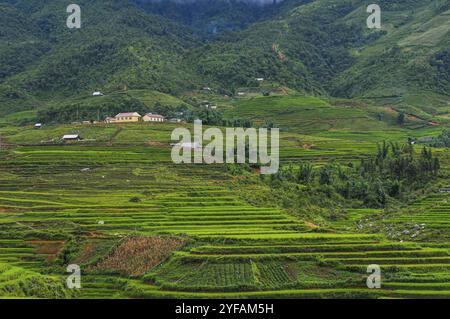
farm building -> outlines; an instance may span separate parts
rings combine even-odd
[[[34,128],[38,129],[42,128],[43,124],[42,126],[42,123],[36,123],[34,126]]]
[[[93,92],[92,96],[97,97],[105,95],[101,92],[99,91],[98,91],[94,92]]]
[[[445,187],[447,188],[442,188],[438,191],[441,193],[450,193],[450,187]]]
[[[112,117],[109,117],[109,116],[105,118],[105,123],[112,123],[116,122],[116,118]]]
[[[78,134],[74,134],[70,135],[64,135],[62,138],[63,141],[78,141],[82,139],[80,135]]]
[[[139,113],[135,112],[132,112],[128,113],[120,113],[115,116],[115,122],[118,123],[137,122],[139,122],[142,117]]]
[[[143,121],[146,122],[164,122],[165,120],[164,116],[157,114],[148,113],[143,117]]]

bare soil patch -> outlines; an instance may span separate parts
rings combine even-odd
[[[55,260],[59,252],[63,249],[64,245],[64,241],[39,241],[35,240],[37,241],[30,241],[29,243],[35,247],[37,255],[38,254],[46,255],[46,259],[50,261]]]
[[[165,260],[175,251],[183,247],[185,243],[184,241],[174,238],[154,236],[152,237],[133,237],[125,239],[112,253],[112,254],[102,261],[96,266],[96,269],[103,270],[116,270],[131,276],[139,276],[145,273]]]

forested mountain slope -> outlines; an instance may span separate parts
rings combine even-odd
[[[129,89],[150,89],[178,96],[184,92],[206,86],[233,92],[238,88],[259,85],[254,78],[263,77],[273,85],[286,86],[304,94],[356,98],[375,98],[402,105],[413,113],[437,114],[446,107],[450,90],[450,6],[445,0],[378,0],[382,10],[382,30],[370,30],[366,25],[368,2],[353,0],[286,0],[277,5],[257,6],[238,1],[197,1],[187,4],[168,2],[152,4],[133,1],[77,1],[82,9],[82,29],[66,28],[66,1],[50,0],[35,2],[19,0],[2,0],[0,4],[0,114],[47,107],[51,103],[70,97],[85,96],[96,90],[111,92]]]

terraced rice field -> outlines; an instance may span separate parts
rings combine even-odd
[[[396,223],[397,222],[407,223],[424,225],[427,228],[441,231],[443,235],[447,238],[450,233],[450,194],[439,194],[432,196],[430,196],[411,205],[413,213],[409,215],[394,216],[386,220],[386,222]]]
[[[62,280],[66,279],[65,264],[76,263],[83,267],[82,288],[73,296],[85,298],[174,297],[272,298],[291,297],[305,298],[396,297],[449,298],[450,245],[448,241],[419,243],[390,241],[382,235],[358,233],[354,227],[358,220],[377,211],[360,209],[350,210],[349,219],[333,224],[334,232],[315,232],[300,220],[275,207],[257,207],[245,202],[233,186],[233,178],[223,166],[187,165],[180,166],[171,164],[168,159],[170,149],[162,146],[125,146],[113,145],[22,146],[0,151],[0,264]],[[136,236],[158,236],[176,238],[184,242],[183,247],[170,253],[171,257],[142,275],[131,276],[114,269],[97,268],[98,261],[108,257],[129,235]],[[317,138],[314,142],[322,148],[316,150],[294,146],[309,138],[286,139],[295,150],[289,156],[315,159],[315,163],[328,160],[328,156],[345,160],[368,151],[369,147],[353,148],[350,155],[351,144],[342,140],[333,144],[329,138]],[[448,232],[448,197],[437,195],[419,202],[413,207],[424,207],[423,211],[407,216],[392,216],[389,222],[411,221]],[[380,264],[384,280],[381,289],[368,289],[366,285],[367,267],[371,264]],[[0,275],[0,291],[5,280]],[[324,150],[329,142],[329,154]]]

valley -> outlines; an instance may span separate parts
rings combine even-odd
[[[450,8],[445,0],[380,0],[382,26],[380,30],[366,28],[367,4],[357,0],[212,1],[80,0],[82,28],[66,28],[67,2],[60,0],[0,0],[0,298],[87,299],[122,299],[195,298],[240,299],[289,298],[446,299],[450,297],[450,132]],[[175,164],[171,150],[181,141],[170,138],[176,129],[194,135],[194,120],[202,120],[204,129],[215,129],[225,137],[226,129],[279,129],[279,168],[272,174],[261,174],[264,162]],[[367,284],[374,265],[381,271],[379,288]],[[81,288],[71,289],[67,281],[79,266]],[[199,143],[185,141],[192,150],[209,144],[205,139]]]
[[[448,149],[435,149],[443,169],[439,178],[404,204],[394,204],[390,210],[364,208],[361,203],[354,207],[342,207],[341,217],[331,217],[328,211],[306,206],[294,213],[273,200],[278,189],[263,181],[255,171],[220,164],[174,165],[170,158],[170,132],[180,124],[99,124],[47,125],[38,130],[31,126],[16,127],[6,126],[0,129],[3,142],[8,141],[8,148],[2,148],[0,203],[1,208],[0,261],[2,265],[41,274],[49,281],[58,279],[61,286],[66,275],[65,264],[79,264],[82,270],[81,289],[67,292],[78,298],[396,298],[447,298],[449,252],[447,215],[449,196],[439,193],[439,185],[446,185],[450,160]],[[377,144],[385,140],[403,142],[409,137],[436,136],[440,130],[432,127],[419,129],[397,128],[383,123],[363,131],[355,121],[349,121],[348,108],[337,108],[332,130],[308,129],[308,125],[294,124],[303,130],[280,132],[281,167],[309,162],[318,168],[333,161],[354,163],[376,152]],[[299,121],[326,121],[328,113],[319,110],[328,103],[317,98],[287,96],[274,103],[274,97],[259,97],[260,113],[268,112],[290,110],[277,105],[309,105],[318,112]],[[14,286],[13,294],[26,295],[31,292],[21,290],[22,275],[9,275],[9,270],[0,276],[4,294]],[[383,280],[382,289],[366,288],[367,266],[374,263],[381,265]],[[76,131],[88,140],[66,145],[45,142]],[[138,243],[145,238],[159,243],[146,248]],[[273,115],[273,121],[293,125],[281,115]],[[237,102],[237,108],[249,109],[250,100]],[[119,256],[132,252],[125,268]],[[156,258],[156,267],[149,263],[149,257]],[[50,296],[43,290],[33,296]],[[315,217],[308,212],[309,208],[317,212]]]

